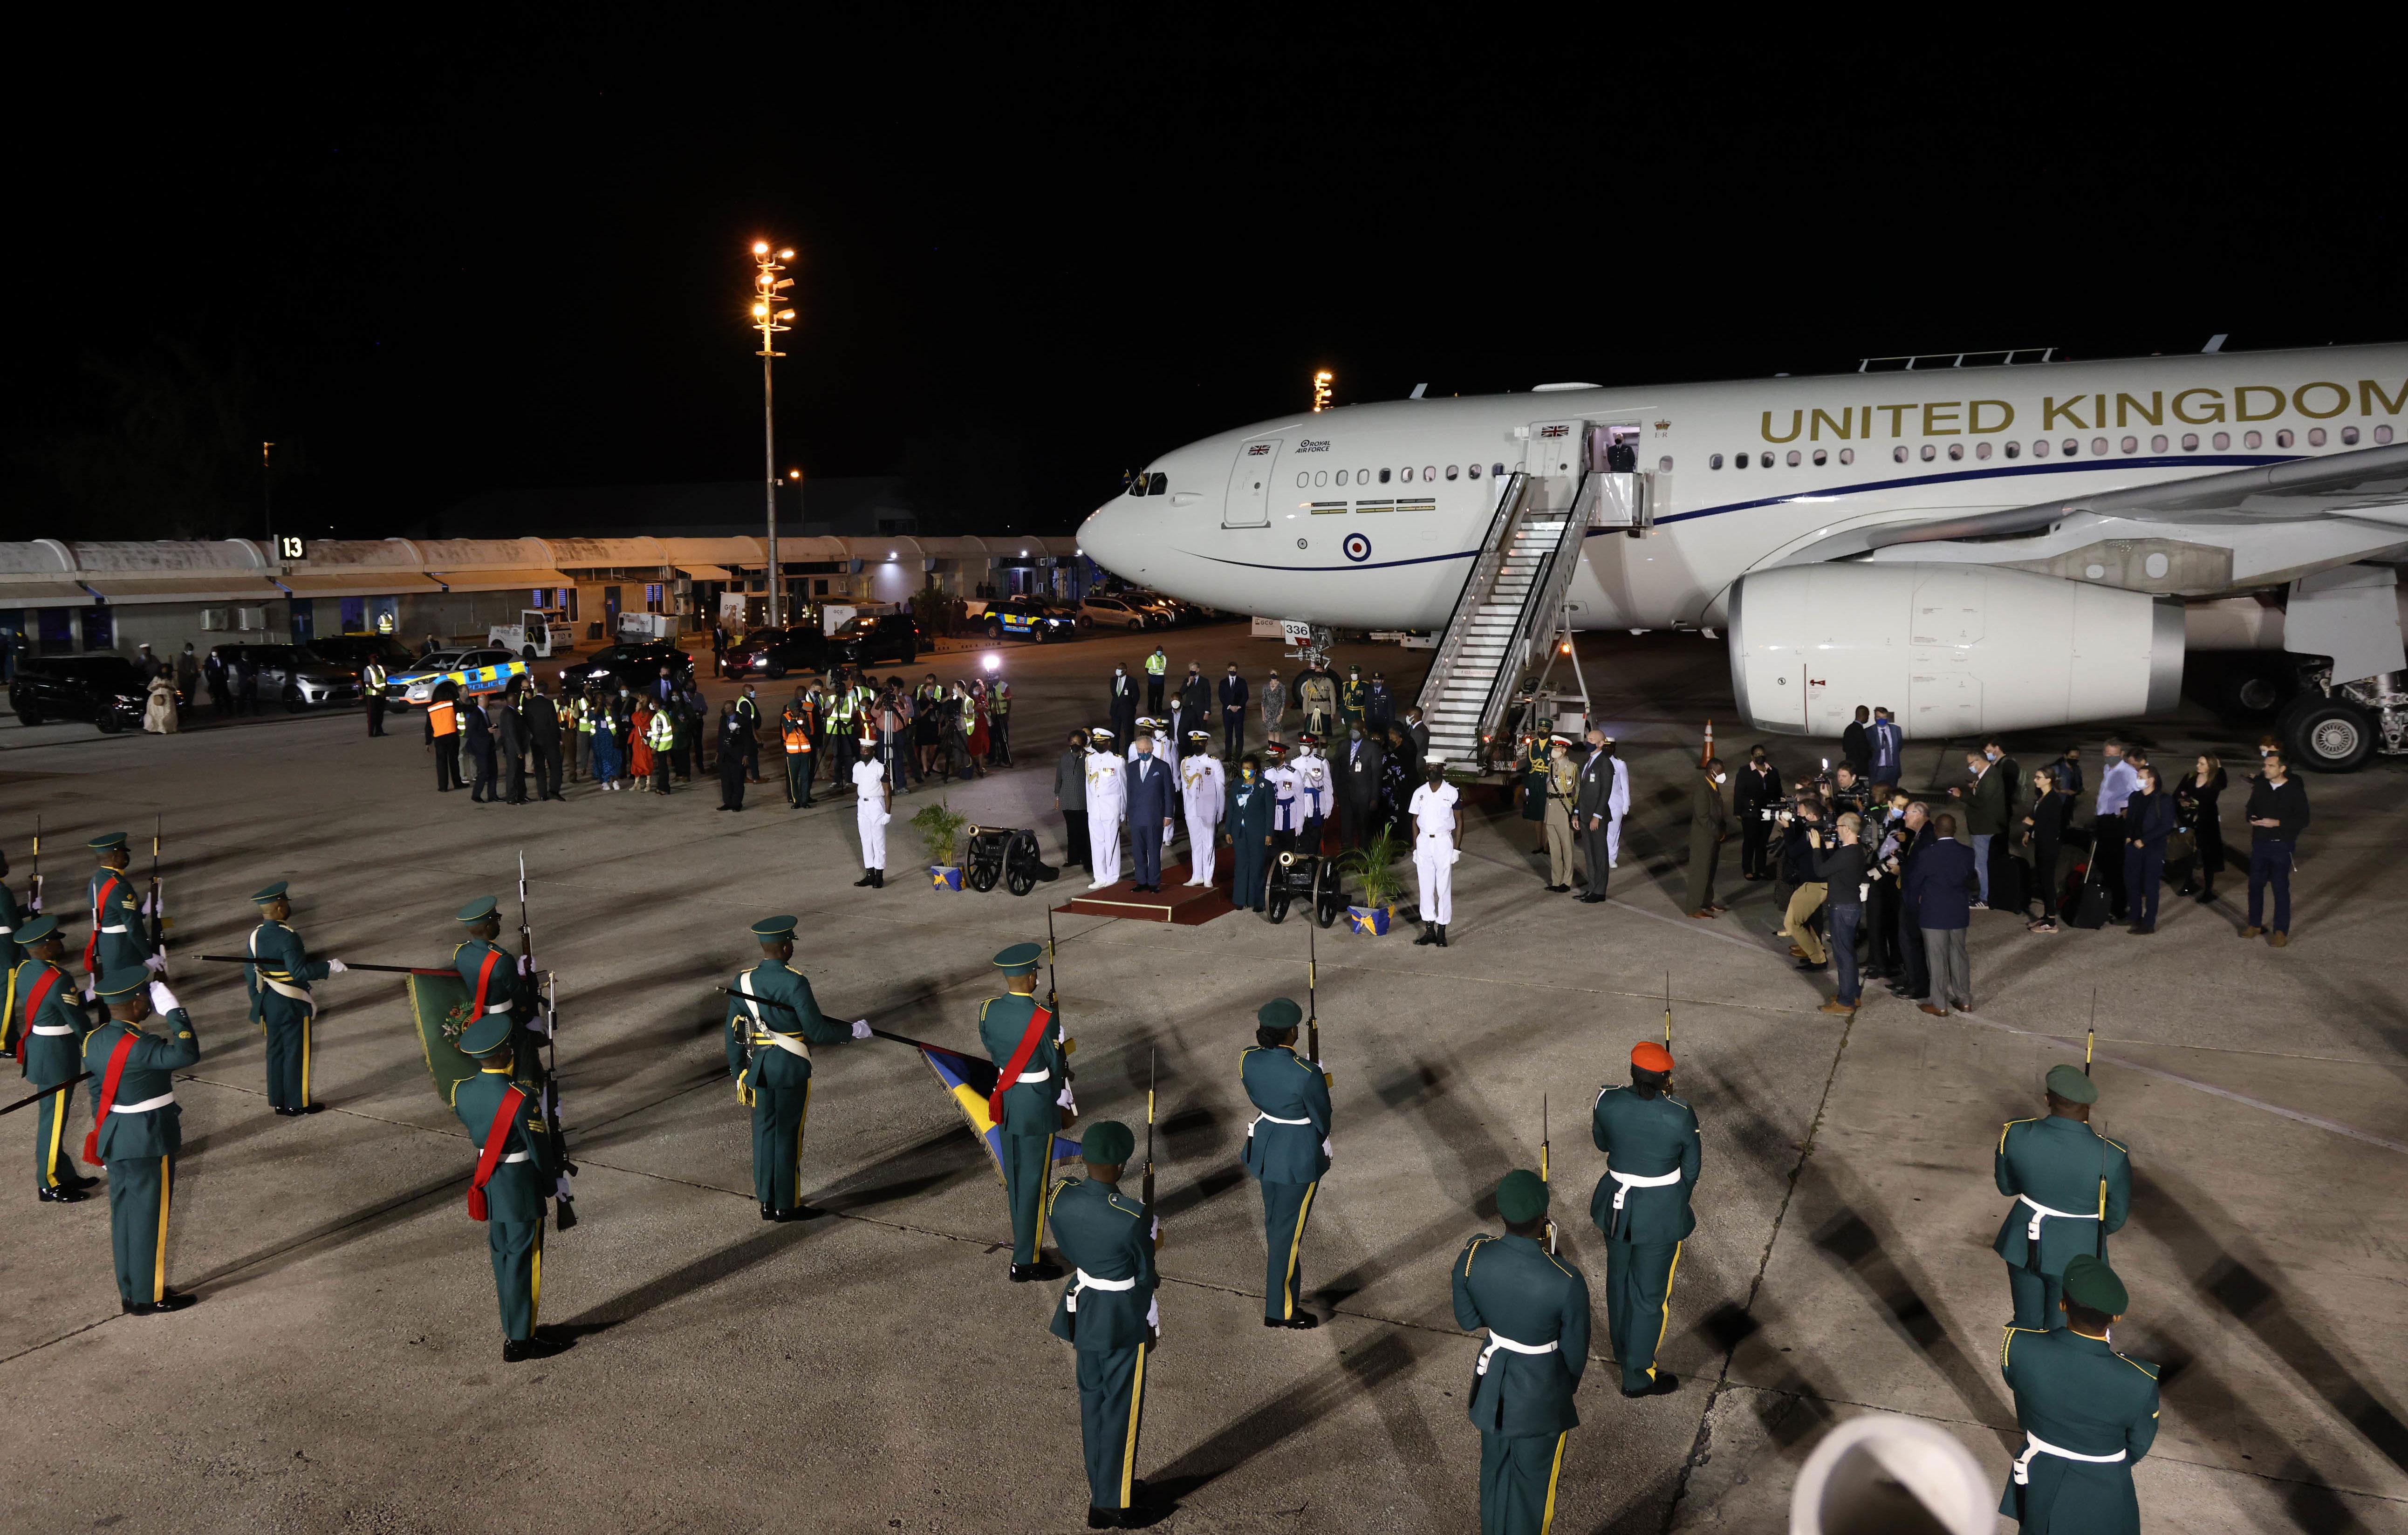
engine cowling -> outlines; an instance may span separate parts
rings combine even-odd
[[[1860,705],[1887,706],[1909,739],[1937,739],[2143,715],[2172,708],[2180,694],[2186,624],[2181,604],[2141,594],[1999,567],[1948,564],[1822,564],[1772,568],[1741,578],[1728,602],[1727,630],[1734,688],[1742,712],[1755,728],[1779,733],[1838,736]]]

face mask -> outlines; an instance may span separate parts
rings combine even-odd
[[[1124,669],[1116,667],[1115,669],[1115,676],[1118,677],[1125,675]]]
[[[1984,760],[1994,763],[1999,759],[2000,753],[1995,751],[1985,751]]]
[[[1727,781],[1727,775],[1720,773],[1713,774],[1713,781],[1718,786]]]
[[[1352,729],[1350,732],[1350,739],[1359,741],[1362,738],[1363,732],[1358,729]]]
[[[1240,770],[1243,781],[1252,782],[1255,775],[1254,768],[1246,768]]]

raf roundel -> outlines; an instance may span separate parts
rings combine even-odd
[[[1343,542],[1342,549],[1344,555],[1351,561],[1358,564],[1368,560],[1371,552],[1371,544],[1368,537],[1360,533],[1354,533],[1347,536]]]

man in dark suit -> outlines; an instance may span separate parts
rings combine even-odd
[[[532,754],[538,799],[562,800],[562,727],[557,707],[538,683],[535,683],[521,709]]]
[[[1092,870],[1085,784],[1086,733],[1073,730],[1069,735],[1068,747],[1058,759],[1054,790],[1055,806],[1065,821],[1065,868],[1078,867]]]
[[[1856,708],[1854,720],[1843,729],[1842,740],[1843,759],[1861,782],[1870,768],[1873,749],[1868,727],[1871,710],[1866,706],[1860,705]]]
[[[1972,849],[1956,840],[1956,818],[1943,812],[1933,821],[1934,841],[1914,856],[1901,897],[1922,935],[1932,994],[1919,1008],[1932,1016],[1947,1016],[1950,1009],[1971,1011],[1970,960],[1965,941],[1971,912],[1970,893],[1976,870]]]
[[[1607,898],[1609,873],[1612,860],[1609,853],[1612,814],[1610,802],[1614,781],[1614,753],[1603,731],[1593,727],[1585,733],[1591,750],[1580,771],[1571,813],[1586,872],[1585,890],[1577,899],[1585,903],[1599,903]]]
[[[1341,846],[1349,850],[1362,847],[1369,825],[1376,818],[1384,755],[1381,744],[1369,739],[1357,721],[1350,725],[1349,738],[1337,751],[1332,765],[1336,783]]]
[[[496,747],[505,774],[506,803],[522,804],[526,802],[526,755],[530,742],[526,722],[521,710],[516,691],[515,686],[503,700],[495,724]]]
[[[1243,751],[1246,709],[1249,696],[1248,687],[1233,663],[1219,685],[1218,694],[1224,720],[1225,759],[1234,763]]]
[[[1114,739],[1123,742],[1134,741],[1137,711],[1138,683],[1124,666],[1116,665],[1109,696],[1109,718]]]
[[[1165,759],[1153,753],[1153,737],[1140,733],[1126,776],[1126,812],[1133,859],[1134,890],[1144,892],[1160,890],[1163,832],[1171,826],[1173,816],[1179,813],[1180,792],[1177,773]]]

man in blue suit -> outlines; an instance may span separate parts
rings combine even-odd
[[[1233,662],[1217,691],[1224,716],[1225,759],[1234,763],[1243,751],[1245,715],[1249,696],[1248,687]]]
[[[1136,738],[1135,752],[1126,775],[1127,814],[1134,866],[1135,891],[1160,891],[1163,831],[1169,827],[1180,805],[1177,774],[1162,758],[1154,755],[1152,735],[1141,733]]]
[[[1970,925],[1970,892],[1975,870],[1973,850],[1956,839],[1956,818],[1943,813],[1933,820],[1934,841],[1917,854],[1908,872],[1900,897],[1921,932],[1928,966],[1930,997],[1919,1005],[1922,1012],[1946,1017],[1951,1007],[1967,1012],[1971,1010],[1967,930]]]

